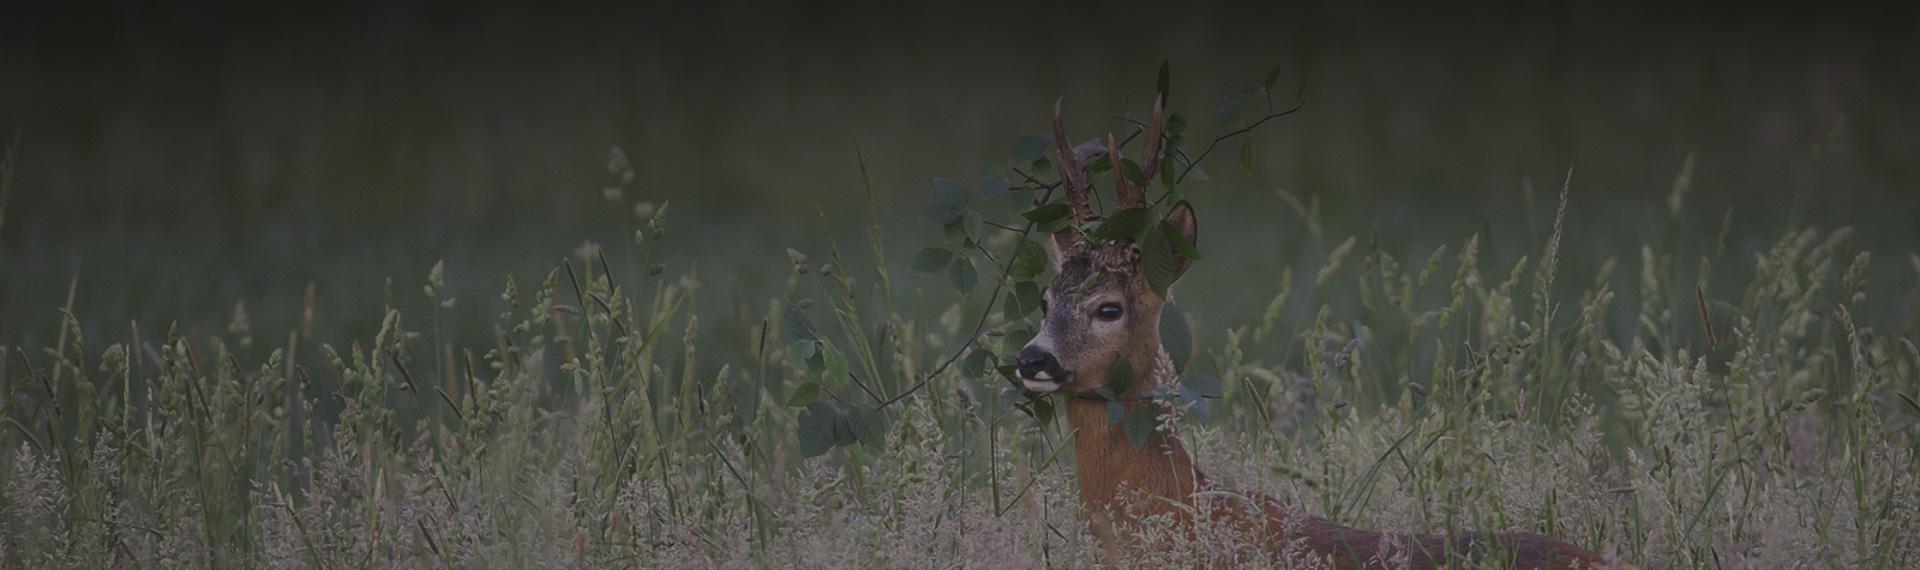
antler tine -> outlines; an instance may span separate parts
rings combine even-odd
[[[1133,183],[1125,173],[1123,156],[1120,152],[1111,132],[1107,137],[1107,141],[1109,160],[1112,165],[1113,177],[1115,182],[1117,202],[1117,208],[1121,209],[1144,206],[1145,202],[1144,189]]]
[[[1164,96],[1156,98],[1151,119],[1146,132],[1147,140],[1146,153],[1144,157],[1143,172],[1150,181],[1158,172],[1160,166],[1163,146],[1163,140],[1162,136],[1166,122],[1166,116],[1164,110]]]
[[[1096,215],[1090,206],[1087,194],[1088,190],[1081,165],[1075,152],[1068,141],[1062,118],[1064,97],[1060,97],[1056,102],[1053,123],[1054,136],[1057,149],[1057,165],[1066,194],[1066,202],[1074,219],[1078,221],[1092,220]]]
[[[1150,182],[1158,172],[1163,145],[1162,134],[1166,120],[1163,103],[1165,99],[1156,97],[1153,114],[1145,132],[1147,139],[1147,148],[1143,157],[1141,169],[1143,176]],[[1114,166],[1119,208],[1142,207],[1146,205],[1146,187],[1135,183],[1124,174],[1124,161],[1115,144],[1112,135],[1108,134],[1109,160]]]

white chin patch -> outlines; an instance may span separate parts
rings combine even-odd
[[[1056,391],[1060,388],[1061,383],[1049,380],[1042,380],[1022,379],[1023,384],[1027,389],[1035,392],[1048,393]]]

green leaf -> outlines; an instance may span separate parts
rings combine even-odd
[[[1196,181],[1205,182],[1210,180],[1210,176],[1205,168],[1182,157],[1176,161],[1180,166],[1180,170],[1189,178]]]
[[[1111,240],[1134,239],[1140,236],[1146,228],[1150,227],[1154,219],[1150,209],[1142,207],[1134,207],[1120,210],[1101,222],[1090,234],[1094,238],[1102,240]]]
[[[1034,189],[1027,186],[1017,186],[1010,189],[1008,202],[1016,206],[1022,205],[1031,204],[1035,201]]]
[[[934,222],[942,224],[950,224],[958,220],[966,210],[963,205],[945,200],[936,200],[923,208],[921,212],[922,217]]]
[[[1256,93],[1252,87],[1243,87],[1230,94],[1219,110],[1218,117],[1220,122],[1226,124],[1233,124],[1241,121],[1241,108],[1245,100]]]
[[[1010,359],[1027,345],[1035,335],[1034,331],[1029,327],[1023,326],[1014,326],[1013,328],[1007,329],[1001,340],[1004,351]]]
[[[799,385],[790,396],[786,407],[795,408],[804,408],[809,406],[819,400],[819,387],[817,383],[813,382],[809,382]]]
[[[1012,187],[1012,182],[1006,178],[995,174],[987,174],[982,177],[981,186],[980,184],[982,199],[989,199],[995,198],[1004,193]]]
[[[1110,399],[1106,404],[1106,408],[1109,424],[1119,424],[1125,416],[1126,408],[1114,400],[1118,398],[1110,394],[1104,394]]]
[[[792,356],[797,363],[804,364],[813,359],[818,355],[819,347],[818,341],[810,339],[794,340],[789,347]]]
[[[1192,334],[1185,313],[1169,302],[1163,309],[1159,325],[1159,331],[1163,346],[1173,363],[1176,373],[1184,371],[1191,357],[1193,351]]]
[[[1168,135],[1175,136],[1182,134],[1188,126],[1188,120],[1184,114],[1175,112],[1168,115],[1165,128]]]
[[[1143,169],[1133,160],[1129,158],[1122,158],[1123,170],[1126,175],[1128,180],[1134,184],[1144,186],[1152,182],[1145,174]]]
[[[1054,421],[1056,409],[1052,401],[1044,398],[1031,400],[1033,418],[1042,425],[1051,425]]]
[[[1164,103],[1167,99],[1170,87],[1170,60],[1163,60],[1157,74],[1157,92]]]
[[[1051,233],[1059,232],[1065,230],[1073,224],[1074,220],[1069,216],[1060,218],[1056,220],[1043,224],[1037,224],[1036,229],[1042,232]]]
[[[805,457],[813,457],[823,454],[834,446],[836,425],[840,420],[840,414],[837,408],[829,402],[814,402],[799,414],[796,428],[800,452]]]
[[[941,247],[927,247],[915,255],[911,268],[915,271],[925,273],[934,273],[945,270],[951,263],[955,252]]]
[[[1103,173],[1109,171],[1112,167],[1109,155],[1102,153],[1086,164],[1084,166],[1088,173],[1093,174]]]
[[[971,292],[977,284],[978,276],[972,260],[967,256],[961,255],[954,258],[951,264],[949,272],[950,281],[956,290],[963,294]]]
[[[940,194],[949,202],[962,206],[966,205],[968,198],[968,188],[962,183],[954,180],[943,178],[934,178],[933,183]]]
[[[1196,420],[1205,421],[1210,417],[1210,403],[1207,399],[1191,389],[1183,386],[1179,389],[1180,396],[1187,404],[1187,410]]]
[[[995,355],[990,351],[982,349],[976,349],[971,352],[963,362],[961,370],[966,377],[973,378],[978,378],[985,375],[989,363],[993,360]]]
[[[884,444],[884,419],[879,411],[871,410],[855,407],[847,413],[844,420],[854,440],[871,449],[881,449]]]
[[[1130,361],[1123,356],[1116,359],[1110,370],[1107,384],[1103,387],[1111,391],[1109,398],[1116,398],[1127,393],[1134,383],[1134,371]]]
[[[1064,203],[1054,202],[1041,205],[1022,213],[1022,217],[1036,224],[1043,225],[1068,218],[1071,209]]]
[[[821,354],[825,369],[824,381],[837,382],[849,377],[849,368],[847,360],[843,353],[830,343],[823,343]]]
[[[1017,279],[1031,279],[1037,277],[1045,271],[1048,261],[1048,256],[1043,246],[1034,240],[1022,240],[1016,248],[1014,259],[1008,271],[1010,277]]]
[[[851,445],[857,442],[856,432],[853,425],[853,421],[848,412],[840,411],[837,406],[834,407],[835,413],[832,424],[832,446],[837,447]]]
[[[1052,142],[1050,136],[1035,134],[1026,134],[1015,137],[1010,144],[1009,151],[1011,160],[1018,164],[1028,164],[1041,159]]]
[[[1142,447],[1156,432],[1159,426],[1156,410],[1157,406],[1144,404],[1135,407],[1125,413],[1123,424],[1129,440],[1137,448]]]
[[[1173,245],[1168,242],[1164,232],[1156,231],[1149,231],[1145,241],[1139,244],[1139,265],[1141,272],[1155,293],[1165,298],[1168,290],[1179,277],[1179,262],[1175,254]]]
[[[967,240],[972,243],[979,243],[981,235],[984,229],[984,222],[982,217],[978,212],[969,211],[964,213],[960,221],[961,227]]]
[[[1171,222],[1163,219],[1158,225],[1161,232],[1174,249],[1178,253],[1189,261],[1200,261],[1204,259],[1182,231]]]
[[[1275,86],[1280,76],[1281,68],[1277,65],[1270,68],[1265,77],[1261,93],[1264,95],[1271,94],[1272,90]]]
[[[1240,165],[1250,178],[1254,175],[1254,141],[1250,136],[1243,144],[1240,151],[1239,156]]]
[[[796,306],[790,306],[783,312],[782,323],[782,339],[791,345],[803,340],[810,341],[816,338],[813,328],[810,324],[802,311]]]
[[[1191,389],[1202,397],[1218,399],[1224,396],[1225,384],[1219,377],[1208,373],[1197,373],[1184,376],[1179,380],[1184,387]]]
[[[1039,309],[1042,301],[1042,293],[1039,286],[1034,281],[1022,281],[1015,284],[1012,291],[1003,303],[1003,318],[1008,321],[1017,321]]]

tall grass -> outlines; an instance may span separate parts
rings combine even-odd
[[[312,337],[313,293],[308,291],[301,323],[254,323],[240,304],[224,334],[185,335],[178,329],[82,330],[70,295],[53,347],[6,346],[0,369],[0,560],[13,567],[286,566],[341,568],[376,566],[1089,566],[1097,561],[1080,513],[1066,429],[994,373],[994,360],[1024,344],[1027,327],[980,298],[955,300],[907,288],[889,269],[869,183],[866,244],[847,249],[833,232],[795,251],[771,299],[731,298],[726,314],[694,314],[695,300],[712,293],[697,267],[669,270],[657,260],[674,244],[663,204],[622,208],[626,269],[589,243],[526,284],[507,276],[496,296],[448,290],[441,263],[429,269],[420,297],[388,285],[379,328],[366,340],[336,346]],[[1920,256],[1907,279],[1871,282],[1869,252],[1855,250],[1852,229],[1796,229],[1763,251],[1742,251],[1722,238],[1712,246],[1682,242],[1687,174],[1674,183],[1663,239],[1580,263],[1591,275],[1566,272],[1579,196],[1563,188],[1549,237],[1509,265],[1493,259],[1488,235],[1467,236],[1428,252],[1393,252],[1380,234],[1324,235],[1319,202],[1283,195],[1325,253],[1277,283],[1258,283],[1265,310],[1236,323],[1198,323],[1225,339],[1202,347],[1188,367],[1219,375],[1225,394],[1178,419],[1202,467],[1231,486],[1258,490],[1348,525],[1419,531],[1502,530],[1550,533],[1629,561],[1674,568],[1833,566],[1906,569],[1920,563],[1920,439],[1920,357],[1913,320],[1888,309],[1920,297]],[[498,311],[489,346],[455,346],[439,328],[443,312]],[[836,444],[820,455],[796,434],[827,420]],[[1209,257],[1260,262],[1252,248],[1212,250]],[[994,232],[988,250],[1007,251],[1014,234]],[[714,335],[714,322],[747,335]]]

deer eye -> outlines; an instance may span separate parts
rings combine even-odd
[[[1094,316],[1103,321],[1113,321],[1117,320],[1122,316],[1123,310],[1119,303],[1110,303],[1101,304],[1094,312]]]

